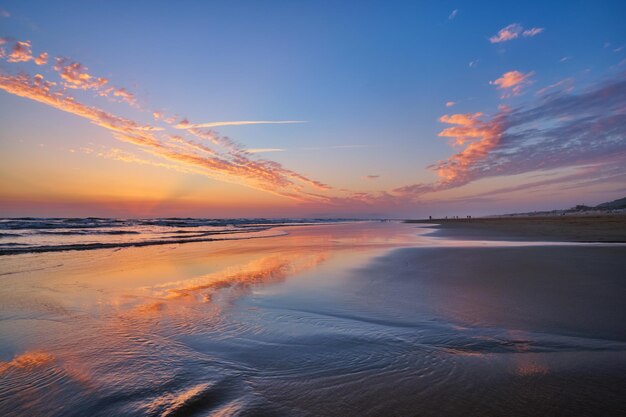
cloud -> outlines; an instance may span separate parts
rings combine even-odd
[[[457,15],[459,11],[458,9],[454,9],[450,14],[448,17],[449,20],[454,20]]]
[[[464,149],[446,160],[438,162],[430,167],[440,175],[440,181],[428,184],[415,184],[397,188],[394,193],[417,196],[430,192],[459,187],[479,179],[588,165],[603,168],[584,171],[588,180],[601,178],[609,172],[611,176],[626,175],[626,85],[626,74],[620,74],[612,79],[594,86],[579,94],[568,91],[543,94],[536,104],[503,109],[490,118],[480,113],[459,114],[442,116],[441,122],[456,125],[445,129],[438,135],[454,138],[456,144],[468,144]]]
[[[219,136],[215,133],[192,129],[188,130],[209,140],[216,145],[225,147],[224,151],[220,153],[184,138],[171,135],[157,136],[161,128],[138,123],[81,103],[60,91],[55,89],[55,83],[44,80],[42,75],[31,77],[26,74],[10,75],[0,73],[0,89],[12,94],[39,102],[60,110],[85,118],[95,124],[111,131],[116,139],[138,146],[145,152],[183,166],[214,179],[242,185],[305,202],[310,201],[327,201],[326,197],[307,192],[304,187],[312,187],[319,190],[330,190],[327,185],[285,168],[280,164],[272,161],[251,159],[242,147],[229,139]],[[68,77],[76,77],[90,83],[92,77],[79,76],[85,73],[81,67],[73,66]]]
[[[468,64],[468,65],[470,68],[474,68],[478,66],[479,61],[478,59],[476,60],[470,61]]]
[[[430,166],[441,176],[443,184],[453,184],[466,182],[466,174],[468,170],[476,161],[481,159],[498,145],[502,130],[502,124],[499,117],[489,121],[482,121],[483,113],[476,113],[445,115],[440,118],[440,122],[455,125],[445,129],[439,133],[440,137],[454,138],[454,144],[462,146],[468,144],[466,148],[446,161]]]
[[[65,83],[64,84],[67,88],[88,90],[91,89],[97,90],[101,88],[109,82],[106,78],[92,76],[86,67],[77,62],[73,62],[66,58],[62,57],[58,57],[54,66],[54,70],[58,71],[61,78]]]
[[[200,173],[197,171],[181,165],[171,164],[149,160],[139,157],[132,153],[118,148],[104,148],[98,151],[91,148],[84,147],[79,149],[82,153],[96,156],[101,158],[110,159],[127,163],[133,163],[158,167],[176,171],[188,174]],[[69,152],[75,153],[74,149]]]
[[[224,126],[256,125],[261,124],[284,124],[307,123],[304,121],[228,121],[214,122],[195,124],[189,122],[188,120],[184,119],[177,124],[172,127],[179,129],[187,129],[208,128]]]
[[[452,107],[457,103],[453,101],[449,101],[445,103],[445,106],[448,107]]]
[[[42,53],[34,59],[34,61],[37,65],[41,66],[42,65],[46,65],[48,62],[48,54],[49,53],[45,52],[43,53]]]
[[[542,28],[530,28],[532,29],[525,30],[522,32],[522,36],[527,37],[532,37],[537,35],[543,32],[544,29]]]
[[[125,88],[119,88],[111,90],[114,97],[117,97],[122,101],[132,106],[136,105],[136,99],[134,95],[126,90]]]
[[[13,43],[13,46],[8,54],[6,52],[3,48],[0,48],[0,58],[6,58],[7,62],[12,63],[17,63],[33,61],[36,64],[41,66],[47,64],[48,60],[48,54],[44,52],[37,56],[33,56],[31,42],[27,40],[25,41],[16,41],[8,37],[0,38],[0,45],[3,45]]]
[[[571,92],[573,89],[574,80],[571,76],[567,78],[542,88],[535,93],[537,95],[543,95],[549,92],[559,91],[564,92]]]
[[[301,201],[328,201],[327,197],[308,192],[305,188],[310,187],[319,190],[331,190],[329,186],[288,169],[273,161],[252,158],[254,153],[227,137],[220,136],[215,132],[200,128],[233,125],[301,123],[301,121],[246,121],[191,124],[185,120],[172,128],[184,129],[186,133],[209,142],[221,150],[216,150],[178,135],[161,133],[165,128],[136,122],[79,102],[68,94],[68,89],[94,90],[98,95],[115,98],[124,103],[135,106],[136,100],[133,94],[122,88],[108,87],[109,80],[90,74],[86,66],[63,57],[57,57],[53,69],[59,73],[60,83],[46,80],[40,73],[31,77],[25,73],[11,75],[0,72],[0,88],[8,93],[27,98],[84,118],[99,126],[110,130],[116,139],[138,146],[145,152],[186,167],[209,177],[254,188]],[[15,42],[12,54],[7,60],[11,62],[25,62],[36,59],[32,55],[30,42]],[[173,124],[175,120],[158,112],[153,112],[153,118]],[[37,57],[44,64],[49,56],[45,53]],[[2,38],[2,43],[9,42],[8,38]]]
[[[609,159],[600,163],[581,166],[576,168],[573,173],[564,175],[557,175],[556,177],[499,188],[475,195],[474,197],[483,197],[531,190],[535,191],[556,186],[562,189],[565,187],[570,188],[574,188],[587,185],[591,182],[605,182],[626,179],[626,171],[620,165],[615,163]]]
[[[12,63],[21,62],[27,62],[33,59],[30,41],[16,41],[8,57],[7,61]]]
[[[496,85],[498,89],[507,90],[501,97],[504,98],[521,94],[522,89],[533,82],[529,79],[534,75],[534,72],[524,73],[517,71],[510,71],[505,73],[499,78],[489,83],[493,85]]]
[[[286,151],[286,149],[280,148],[250,148],[245,150],[247,151],[245,152],[255,154],[255,153],[259,153],[278,152],[282,152]]]
[[[0,17],[7,18],[11,16],[10,12],[4,9],[0,9]]]
[[[366,175],[364,178],[368,180],[374,180],[380,178],[380,175]]]
[[[42,65],[46,63],[48,58],[48,54],[42,54],[37,57],[33,57],[33,50],[32,52],[30,41],[15,41],[13,44],[13,48],[11,48],[11,52],[6,56],[8,62],[23,62],[34,61],[38,65]],[[11,41],[9,38],[0,38],[0,45],[5,45]],[[3,50],[2,56],[3,58],[5,54]]]
[[[490,43],[499,43],[508,41],[522,37],[532,37],[537,35],[543,32],[544,28],[536,28],[524,29],[523,26],[518,23],[513,23],[499,30],[497,34],[489,38]]]

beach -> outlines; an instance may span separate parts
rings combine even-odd
[[[557,241],[565,234],[580,236],[580,232],[559,225],[560,234],[534,236],[511,233],[509,240],[503,228],[493,232],[473,221],[467,229],[402,222],[361,222],[275,226],[271,233],[248,239],[14,254],[0,257],[0,411],[2,415],[187,416],[203,415],[366,416],[618,416],[626,410],[626,280],[626,245]]]
[[[437,235],[463,239],[514,240],[525,240],[583,242],[626,242],[626,214],[606,214],[602,215],[532,216],[500,216],[476,218],[453,218],[422,220],[407,220],[407,223],[418,224],[432,224],[437,231]]]

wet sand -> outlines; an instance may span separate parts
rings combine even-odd
[[[591,215],[579,216],[570,215],[566,216],[527,216],[448,219],[418,220],[408,220],[407,223],[418,224],[432,224],[438,236],[460,239],[486,240],[515,240],[538,241],[591,242],[626,242],[626,215]]]
[[[310,416],[618,416],[626,410],[626,288],[626,246],[463,240],[436,237],[418,225],[393,222],[289,227],[286,235],[254,240],[5,256],[1,258],[0,320],[0,414],[10,416],[162,416],[229,415]]]

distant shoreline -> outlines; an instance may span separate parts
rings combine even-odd
[[[604,215],[576,215],[554,216],[507,216],[474,218],[406,220],[405,223],[426,224],[433,224],[436,236],[475,240],[503,240],[526,241],[530,240],[576,242],[585,243],[626,243],[626,214],[606,214]]]

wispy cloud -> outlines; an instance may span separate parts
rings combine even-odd
[[[448,17],[449,20],[454,20],[457,15],[459,11],[458,9],[454,9],[450,14]]]
[[[227,126],[255,125],[264,124],[286,124],[307,123],[304,121],[222,121],[218,122],[198,123],[191,123],[185,119],[178,123],[173,126],[174,128],[179,129],[186,129],[209,128]]]
[[[66,88],[87,90],[92,89],[96,90],[101,88],[109,82],[108,78],[96,77],[88,73],[88,69],[80,63],[71,61],[63,57],[58,57],[54,66],[54,70],[58,72]]]
[[[136,106],[137,102],[136,97],[124,88],[118,88],[110,86],[107,78],[95,76],[89,73],[88,68],[81,64],[64,57],[57,57],[53,69],[58,72],[64,87],[70,89],[93,90],[99,95],[105,97],[112,97],[118,101],[127,103],[132,106]]]
[[[447,101],[445,104],[446,107],[453,107],[456,103],[457,102],[451,101]]]
[[[535,27],[527,29],[524,29],[524,27],[518,23],[513,23],[499,30],[497,34],[489,38],[490,43],[499,43],[508,41],[516,39],[520,37],[533,37],[543,32],[545,30],[542,28],[537,28]]]
[[[213,126],[231,124],[233,122],[223,122],[185,127],[185,133],[210,142],[215,149],[181,136],[165,132],[163,127],[140,123],[80,102],[68,93],[73,89],[94,90],[98,95],[117,97],[127,104],[133,104],[134,96],[124,88],[108,87],[108,79],[93,76],[83,64],[58,57],[53,68],[59,73],[59,81],[46,80],[42,74],[31,76],[23,72],[14,76],[0,71],[0,89],[14,95],[29,99],[86,119],[110,131],[116,139],[136,145],[144,152],[167,161],[159,163],[169,166],[176,165],[184,172],[192,171],[219,180],[238,184],[301,201],[328,201],[328,197],[310,192],[308,188],[325,191],[332,187],[284,167],[279,163],[263,159],[252,159],[253,155],[241,145],[228,138],[219,136],[216,132],[202,130],[198,126]],[[143,159],[115,153],[109,158],[145,164]],[[32,58],[29,43],[18,46],[19,53]],[[12,59],[9,55],[7,62],[26,62],[27,60]],[[235,124],[256,124],[260,122],[235,122]]]
[[[535,94],[538,95],[543,95],[549,92],[553,92],[557,91],[564,92],[571,92],[574,87],[574,78],[569,77],[549,85],[538,90]]]
[[[79,148],[79,151],[88,155],[94,155],[101,158],[110,159],[126,163],[134,163],[142,165],[148,165],[171,170],[188,174],[200,174],[200,171],[181,165],[155,161],[142,158],[130,152],[117,148],[107,148],[103,146],[99,149],[95,149],[86,147]],[[70,152],[75,153],[75,150],[71,149]]]
[[[530,79],[534,74],[534,72],[524,73],[517,71],[510,71],[503,74],[502,76],[495,80],[489,83],[493,85],[496,85],[498,89],[506,91],[502,94],[502,98],[505,98],[521,94],[525,87],[532,83]]]
[[[366,175],[364,178],[368,180],[374,180],[380,178],[380,175]]]
[[[427,184],[417,184],[396,188],[395,193],[417,196],[429,192],[458,187],[483,178],[521,174],[530,172],[588,165],[603,168],[584,171],[588,180],[608,175],[609,170],[611,176],[626,175],[626,74],[622,73],[611,80],[597,85],[579,94],[565,91],[545,94],[536,104],[504,109],[490,118],[481,113],[448,115],[441,118],[441,122],[456,125],[442,130],[439,136],[455,138],[455,144],[468,144],[463,150],[449,158],[431,166],[441,177],[439,182]]]
[[[246,149],[246,152],[254,154],[255,153],[259,153],[278,152],[282,152],[286,151],[286,149],[280,148],[248,148],[250,149]]]

